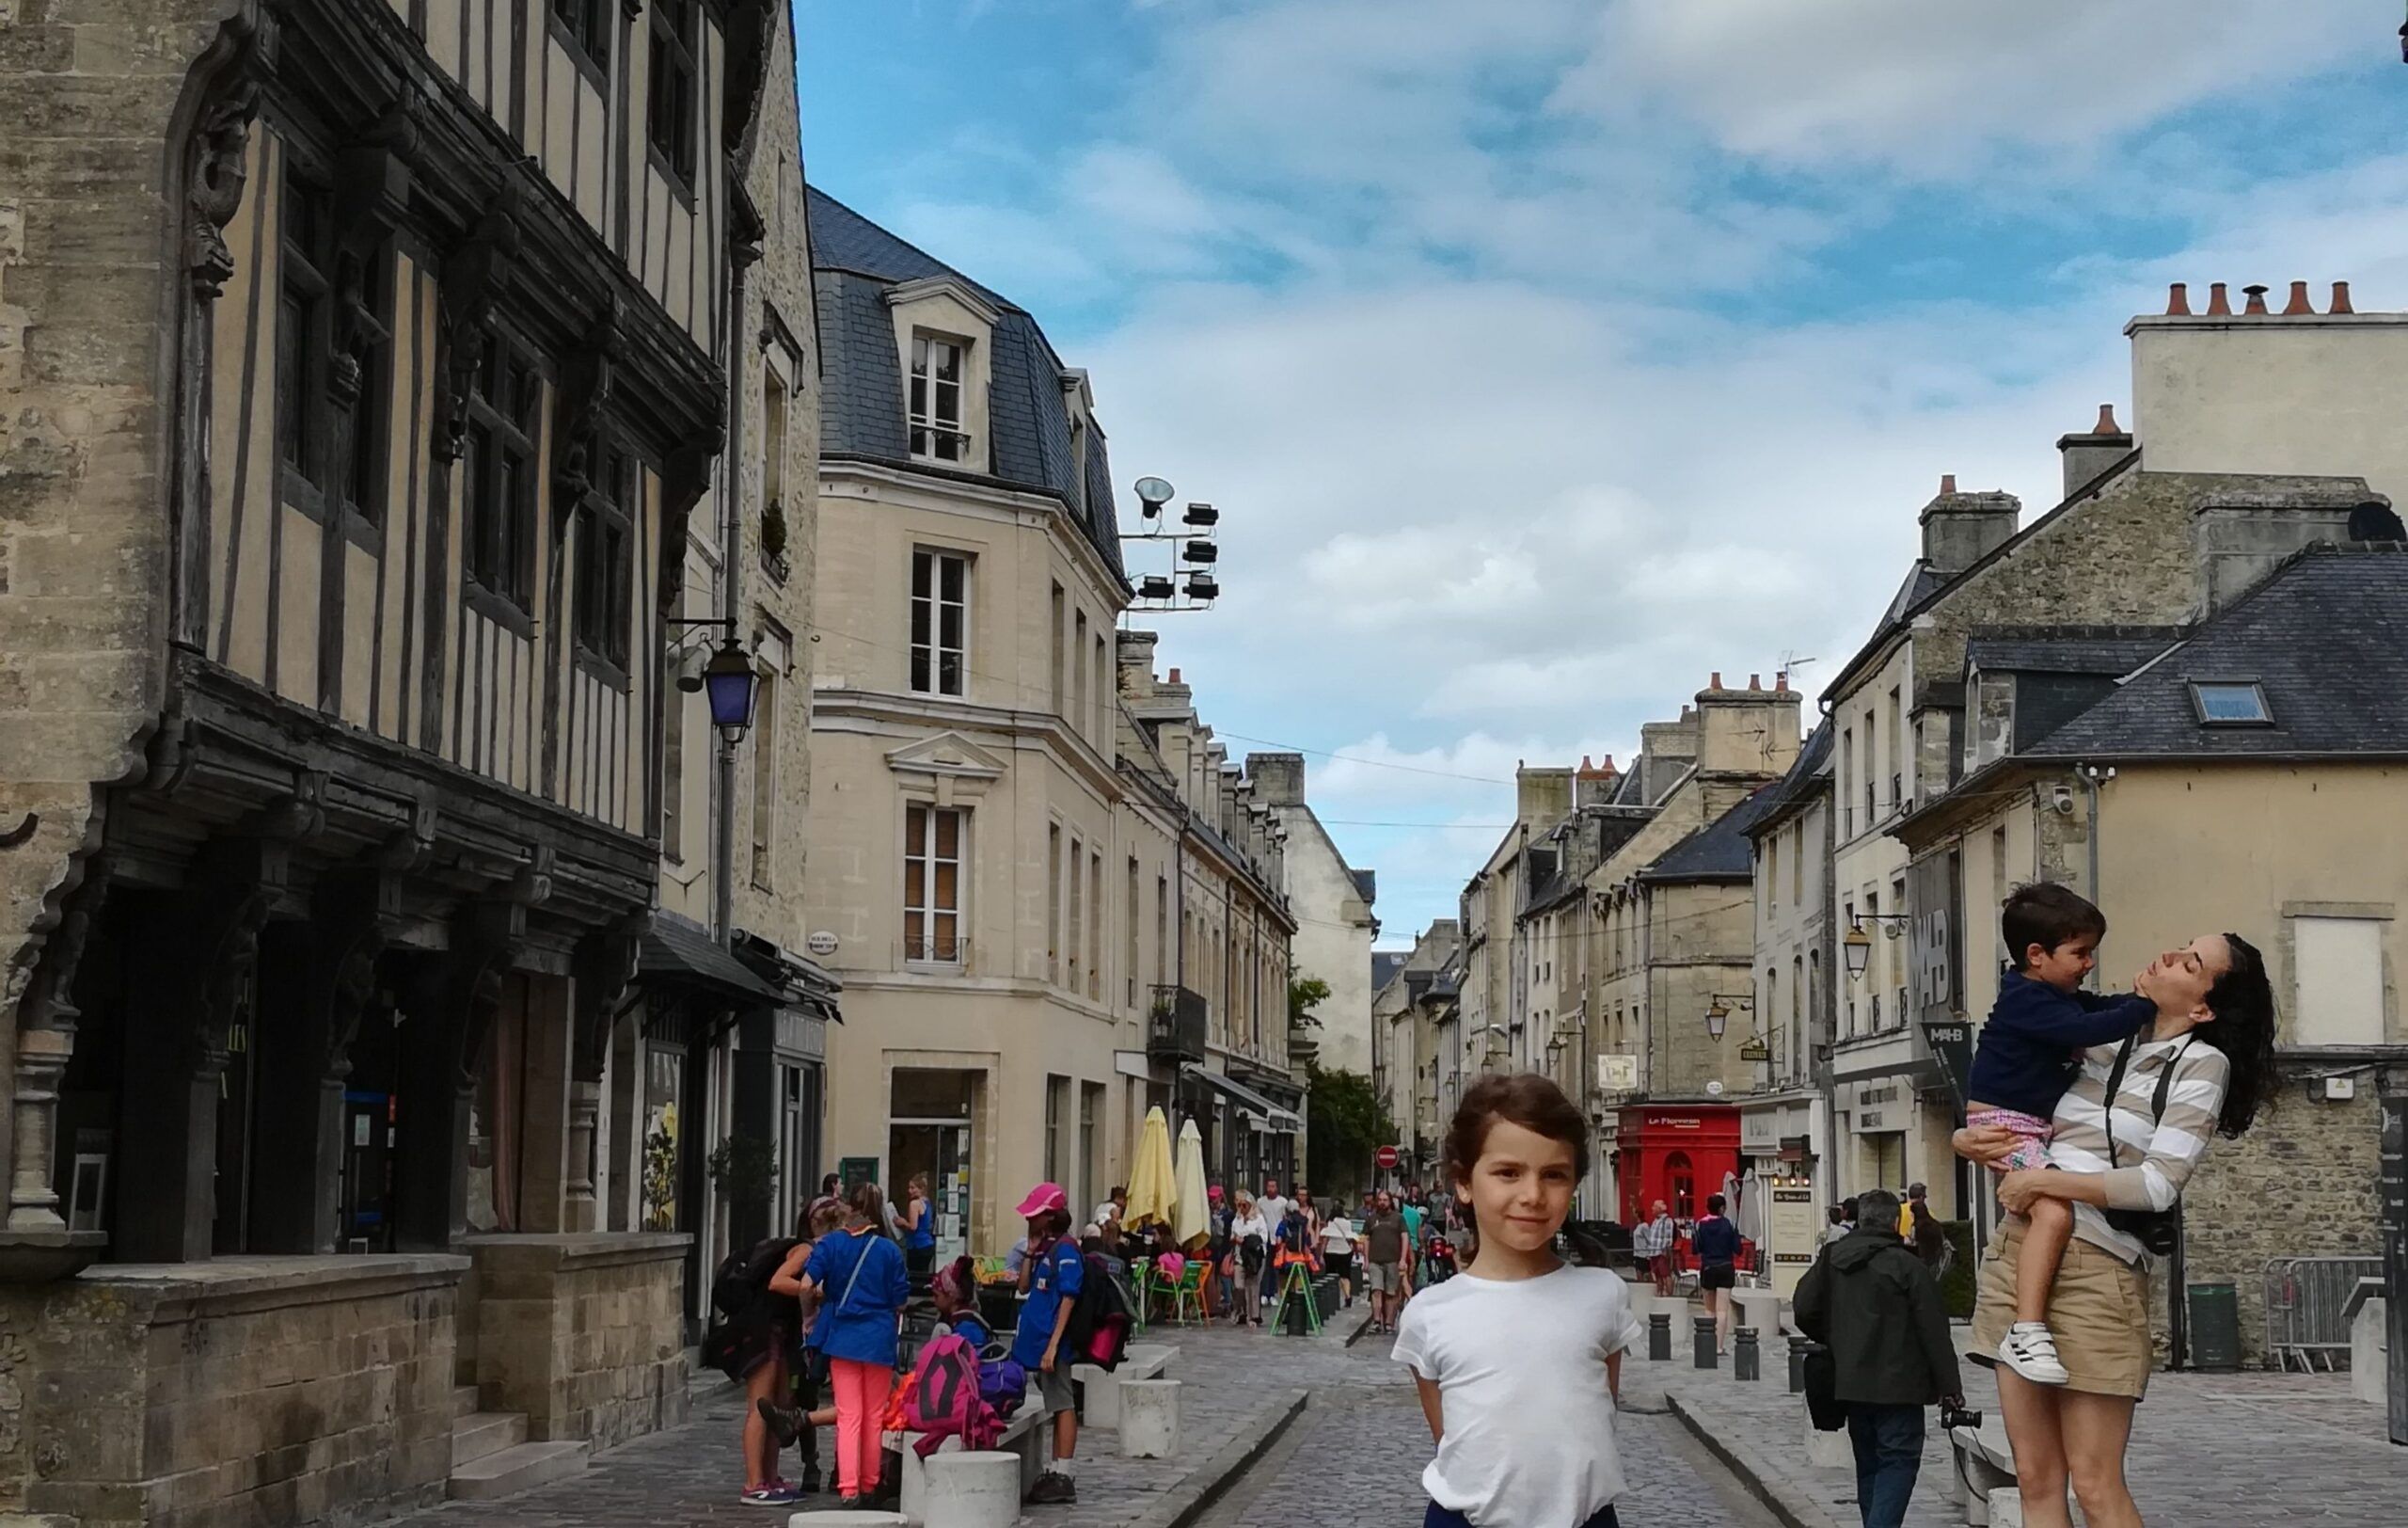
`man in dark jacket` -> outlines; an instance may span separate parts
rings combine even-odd
[[[1794,1304],[1797,1326],[1806,1336],[1829,1347],[1834,1366],[1836,1398],[1846,1405],[1858,1472],[1859,1504],[1863,1528],[1901,1528],[1919,1471],[1925,1435],[1925,1408],[1941,1400],[1961,1404],[1961,1377],[1937,1281],[1924,1261],[1906,1246],[1896,1231],[1900,1202],[1895,1193],[1876,1189],[1860,1195],[1857,1230],[1825,1249],[1797,1288]]]

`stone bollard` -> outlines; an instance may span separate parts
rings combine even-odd
[[[1021,1512],[1021,1460],[1015,1453],[992,1452],[938,1453],[926,1461],[925,1521],[930,1528],[1014,1528]]]
[[[1745,1381],[1755,1381],[1761,1378],[1758,1340],[1756,1329],[1751,1326],[1735,1329],[1733,1352],[1735,1379]]]
[[[2017,1488],[2001,1486],[1991,1488],[1987,1500],[1990,1528],[2024,1528],[2025,1517],[2020,1493]]]
[[[1180,1380],[1127,1380],[1121,1383],[1119,1437],[1122,1456],[1139,1458],[1174,1458],[1180,1450]]]
[[[1711,1316],[1699,1316],[1694,1318],[1694,1367],[1701,1370],[1713,1370],[1719,1366],[1718,1344],[1715,1318]]]
[[[1795,1396],[1805,1393],[1805,1362],[1814,1345],[1801,1336],[1793,1335],[1787,1345],[1788,1370],[1788,1392]]]
[[[1658,1309],[1649,1314],[1649,1358],[1651,1361],[1664,1361],[1671,1359],[1671,1313]]]

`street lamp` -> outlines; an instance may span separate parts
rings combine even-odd
[[[1847,971],[1852,979],[1861,979],[1868,969],[1872,940],[1862,927],[1868,921],[1881,925],[1888,936],[1894,939],[1901,934],[1909,914],[1849,914],[1850,929],[1842,941],[1843,952]]]
[[[739,740],[751,726],[757,691],[756,675],[751,659],[746,655],[737,640],[732,635],[724,639],[702,672],[712,720],[725,740],[732,744]]]
[[[1730,1011],[1727,1005],[1718,998],[1705,1012],[1705,1024],[1710,1039],[1719,1043],[1724,1038]]]

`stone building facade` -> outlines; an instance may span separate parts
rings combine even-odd
[[[0,67],[13,117],[0,157],[0,1055],[11,1080],[0,1312],[17,1407],[0,1441],[0,1509],[93,1524],[356,1520],[439,1499],[455,1476],[451,1420],[461,1407],[523,1414],[528,1443],[469,1473],[501,1483],[685,1415],[681,1290],[694,1238],[636,1224],[645,1164],[626,995],[653,906],[668,630],[691,520],[716,521],[737,174],[778,16],[751,3],[566,8],[479,0],[445,8],[345,0],[221,0],[146,11],[143,27],[55,7],[21,18]],[[184,1355],[90,1374],[93,1350]]]
[[[1129,602],[1106,443],[1086,374],[1065,366],[1027,311],[814,189],[808,199],[825,376],[817,509],[807,926],[845,992],[846,1025],[828,1033],[830,1158],[838,1171],[896,1186],[925,1172],[937,1202],[940,1251],[1001,1252],[1016,1236],[1010,1210],[1035,1182],[1055,1181],[1090,1207],[1126,1173],[1137,1127],[1152,1105],[1199,1118],[1226,1171],[1291,1164],[1302,1094],[1289,1075],[1286,990],[1295,922],[1280,891],[1282,833],[1197,717],[1188,685],[1153,674],[1151,633],[1114,630]]]
[[[1375,871],[1353,867],[1306,799],[1306,762],[1302,754],[1250,753],[1244,766],[1256,801],[1266,808],[1284,836],[1285,894],[1299,925],[1292,951],[1298,976],[1324,980],[1331,992],[1315,1010],[1311,1036],[1321,1069],[1350,1071],[1370,1079],[1373,1070],[1371,943],[1377,932]],[[1327,1192],[1340,1186],[1320,1186]]]

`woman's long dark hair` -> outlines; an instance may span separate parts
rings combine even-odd
[[[1911,1200],[1909,1204],[1914,1234],[1912,1249],[1936,1271],[1946,1257],[1948,1249],[1945,1235],[1937,1218],[1924,1200]]]
[[[2263,957],[2255,947],[2236,933],[2225,932],[2231,965],[2210,987],[2204,1001],[2215,1015],[2214,1022],[2194,1031],[2196,1037],[2215,1046],[2226,1057],[2231,1070],[2218,1122],[2218,1132],[2228,1138],[2242,1135],[2271,1099],[2277,1082],[2275,1053],[2276,1018],[2271,983]]]

